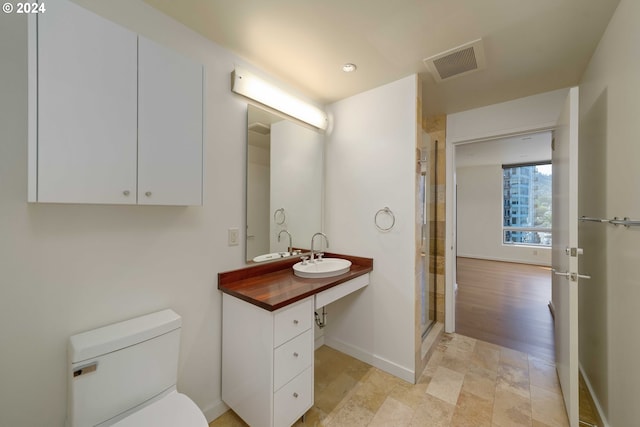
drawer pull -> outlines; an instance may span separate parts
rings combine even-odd
[[[296,319],[294,319],[293,322],[294,325],[298,325],[299,323],[300,322]]]
[[[293,395],[294,398],[298,398],[298,396],[299,396],[297,392],[294,392]]]
[[[293,356],[297,358],[299,355],[296,351],[295,353],[294,351]]]

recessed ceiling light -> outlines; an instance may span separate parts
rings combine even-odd
[[[346,63],[342,66],[342,70],[347,73],[349,73],[353,72],[357,70],[357,66],[355,64],[351,63]]]

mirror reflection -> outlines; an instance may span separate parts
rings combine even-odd
[[[286,119],[249,104],[248,108],[247,151],[247,169],[246,256],[247,262],[264,262],[290,255],[290,250],[308,249],[312,235],[321,230],[323,166],[323,135],[292,120]]]

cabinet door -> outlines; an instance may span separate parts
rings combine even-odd
[[[39,15],[37,25],[38,37],[38,121],[37,200],[43,202],[92,203],[136,203],[136,172],[137,126],[136,119],[137,97],[137,35],[66,0],[47,3],[47,12]]]
[[[175,205],[202,205],[203,115],[203,66],[196,63],[141,36],[139,36],[139,52],[138,115],[139,119],[138,150],[138,204]]]

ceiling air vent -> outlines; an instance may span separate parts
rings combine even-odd
[[[270,126],[266,124],[259,122],[255,122],[250,124],[249,123],[248,130],[256,132],[260,134],[265,135],[270,134]]]
[[[430,57],[423,60],[436,82],[440,82],[447,79],[463,75],[480,70],[485,68],[485,58],[481,39],[479,39]]]

